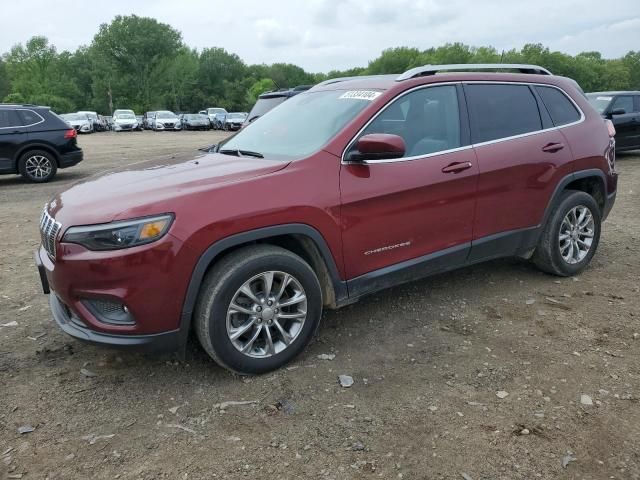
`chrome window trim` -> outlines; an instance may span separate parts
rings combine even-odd
[[[40,120],[40,121],[30,124],[26,125],[19,125],[4,127],[0,127],[0,129],[22,128],[26,128],[34,126],[44,122],[45,121],[43,117],[33,110],[26,108],[16,108],[14,109],[8,109],[6,110],[23,111],[27,111],[32,113],[41,119]]]
[[[395,163],[423,159],[464,150],[525,137],[535,135],[576,125],[583,122],[586,118],[584,112],[568,93],[562,88],[555,85],[536,82],[483,81],[467,81],[441,82],[418,86],[403,92],[399,95],[389,100],[386,105],[375,114],[356,134],[349,142],[343,152],[341,158],[341,164],[346,165],[355,164],[366,165],[388,163]],[[446,85],[458,85],[461,84],[491,84],[536,86],[550,87],[555,88],[567,97],[580,114],[580,119],[570,123],[525,133],[477,143],[464,146],[423,155],[390,159],[355,161],[349,161],[345,159],[346,154],[365,129],[395,101],[412,92],[420,89]]]

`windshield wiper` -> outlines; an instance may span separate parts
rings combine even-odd
[[[259,158],[264,158],[264,157],[261,153],[247,150],[235,149],[223,149],[218,151],[218,153],[229,155],[234,155],[239,157],[246,156],[254,157]]]

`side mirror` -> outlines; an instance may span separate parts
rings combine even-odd
[[[404,156],[406,152],[406,145],[404,139],[398,135],[388,134],[368,134],[361,137],[357,143],[357,151],[352,153],[348,159],[355,161],[391,159],[400,158]]]
[[[622,115],[627,113],[625,109],[623,108],[615,108],[617,109],[613,109],[610,113],[610,115]]]

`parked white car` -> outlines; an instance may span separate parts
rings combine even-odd
[[[181,122],[178,116],[174,113],[170,111],[157,111],[155,114],[155,118],[153,124],[153,128],[155,131],[172,130],[181,130],[182,126]]]
[[[124,109],[114,110],[112,121],[112,127],[114,131],[132,131],[138,129],[138,121],[133,110]]]

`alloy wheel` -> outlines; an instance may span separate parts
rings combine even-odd
[[[258,358],[270,357],[283,351],[294,342],[302,330],[307,316],[307,298],[301,283],[292,275],[279,271],[267,271],[254,276],[243,284],[234,295],[227,311],[226,325],[228,337],[236,349],[249,357]]]
[[[29,177],[37,180],[41,180],[48,177],[51,173],[53,168],[51,161],[47,157],[40,155],[33,155],[26,160],[25,165],[25,170]]]
[[[580,263],[586,257],[590,250],[592,245],[595,232],[593,215],[589,208],[583,205],[579,205],[570,209],[564,218],[561,224],[559,234],[559,247],[561,255],[565,262],[572,264]]]

